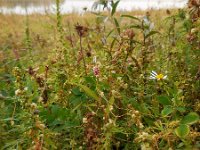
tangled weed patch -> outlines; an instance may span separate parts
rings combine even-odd
[[[200,91],[200,35],[199,0],[190,1],[189,7],[175,12],[168,10],[164,19],[158,21],[153,18],[150,11],[140,18],[132,15],[123,13],[119,15],[115,11],[120,4],[117,0],[110,3],[106,1],[101,2],[107,12],[93,14],[96,21],[78,20],[65,24],[59,6],[61,1],[57,0],[57,16],[47,16],[53,22],[51,26],[45,26],[53,31],[53,37],[44,38],[41,34],[36,36],[31,27],[30,19],[26,18],[24,32],[24,41],[12,41],[13,35],[8,36],[0,47],[2,51],[0,55],[1,59],[0,110],[0,149],[32,149],[36,150],[49,149],[143,149],[200,149],[199,141],[200,135],[199,129]],[[39,48],[43,53],[46,46],[50,49],[47,56],[37,53]]]

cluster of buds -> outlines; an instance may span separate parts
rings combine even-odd
[[[186,37],[189,43],[191,43],[191,44],[199,40],[197,40],[197,35],[199,31],[198,30],[197,28],[192,28],[190,32],[191,33],[188,33],[187,37]]]
[[[169,128],[176,128],[180,123],[180,121],[171,121],[169,124]]]
[[[200,113],[200,101],[198,100],[196,100],[196,102],[194,106],[195,111]]]
[[[41,93],[40,101],[41,99],[43,103],[46,103],[48,100],[48,92],[47,92],[49,88],[45,83],[47,79],[47,75],[49,70],[49,68],[47,65],[45,68],[45,74],[39,74],[36,72],[40,69],[39,68],[35,68],[29,67],[27,70],[28,73],[32,78],[33,79],[35,80],[39,87],[39,90]]]
[[[190,136],[191,139],[195,139],[199,137],[200,137],[200,132],[194,131],[192,131],[189,136]]]
[[[102,130],[107,131],[109,131],[112,127],[116,126],[115,120],[113,120],[109,118],[107,122],[103,127]]]
[[[117,98],[121,98],[121,94],[117,91],[116,90],[112,90],[111,92],[113,97]]]
[[[15,67],[13,71],[13,73],[15,77],[16,78],[15,83],[17,90],[15,91],[15,95],[19,97],[19,99],[18,99],[22,106],[22,107],[26,107],[28,105],[27,102],[27,98],[28,100],[26,93],[26,92],[28,89],[29,88],[25,87],[23,80],[24,80],[24,76],[23,72],[20,68],[16,67]]]
[[[136,110],[130,106],[127,107],[130,109],[128,113],[131,117],[132,118],[132,122],[139,128],[141,129],[145,127],[144,126],[141,121],[141,115],[139,111],[137,110]]]
[[[133,40],[133,39],[135,36],[135,31],[134,33],[133,29],[126,29],[122,34],[121,36],[124,38],[131,40]]]
[[[141,145],[141,150],[153,150],[149,143],[145,142],[144,141]]]
[[[44,130],[45,126],[41,121],[37,120],[36,119],[35,126],[36,127],[41,130]]]
[[[122,77],[118,77],[117,80],[119,82],[117,82],[119,86],[120,87],[124,89],[127,89],[128,88],[128,84],[123,81]]]
[[[137,135],[139,136],[134,140],[137,142],[143,142],[151,140],[152,136],[148,134],[149,133],[142,131],[144,132],[139,132]]]
[[[94,65],[92,70],[94,75],[96,76],[94,77],[99,77],[100,73],[99,65],[100,67],[101,65],[101,63],[99,62],[97,62],[97,58],[98,57],[94,56],[92,62]]]
[[[37,108],[37,104],[33,102],[33,103],[30,104],[31,112],[32,110],[33,116],[34,114],[36,118],[39,118],[38,113],[39,115],[39,110]]]
[[[189,0],[188,5],[189,8],[195,7],[199,7],[200,5],[200,0]]]
[[[23,89],[23,79],[22,70],[20,68],[16,67],[15,67],[13,71],[13,73],[16,79],[15,83],[17,84],[15,85],[21,89]]]
[[[93,74],[97,77],[99,77],[100,73],[100,71],[98,66],[94,66],[93,69]]]
[[[21,96],[25,94],[25,90],[26,91],[29,89],[26,87],[22,89],[17,89],[15,92],[16,97],[17,96]]]
[[[97,91],[99,95],[101,98],[105,98],[105,96],[104,92],[98,89],[97,90]]]
[[[45,80],[43,75],[40,75],[36,72],[40,69],[39,68],[35,68],[29,67],[27,70],[28,74],[34,79],[35,79],[37,83],[39,86],[39,87],[43,87],[44,85],[44,80]]]

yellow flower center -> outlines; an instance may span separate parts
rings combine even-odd
[[[162,74],[158,74],[156,77],[157,80],[160,80],[164,78],[164,75]]]

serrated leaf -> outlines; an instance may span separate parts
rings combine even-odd
[[[197,113],[193,112],[190,113],[184,117],[181,121],[182,124],[191,124],[189,125],[196,123],[198,120],[199,122],[199,115]]]
[[[184,138],[189,134],[190,130],[188,125],[182,124],[177,128],[176,127],[175,132],[178,137],[183,138]]]
[[[161,113],[163,117],[164,116],[167,116],[173,112],[173,108],[171,107],[164,107],[164,108]]]
[[[157,98],[160,104],[165,105],[170,105],[171,103],[168,97],[164,96],[158,96]]]

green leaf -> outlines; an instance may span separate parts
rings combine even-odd
[[[129,15],[121,15],[121,17],[125,18],[123,17],[133,19],[139,21],[140,21],[140,19],[136,17]]]
[[[93,91],[89,88],[87,86],[78,84],[79,87],[83,89],[86,94],[96,100],[99,101],[99,98],[94,91]]]
[[[107,17],[102,15],[98,15],[96,18],[96,23],[99,24],[103,23],[104,21]]]
[[[72,89],[72,93],[77,96],[81,96],[82,93],[81,92],[77,86],[76,88],[74,88]]]
[[[113,96],[112,96],[108,102],[107,109],[106,107],[106,112],[108,115],[110,111],[110,107],[113,106],[115,100]]]
[[[163,117],[164,116],[167,116],[173,112],[173,108],[171,107],[164,107],[164,108],[161,113]]]
[[[117,41],[116,38],[114,38],[111,44],[110,48],[112,49],[113,48],[116,41]]]
[[[168,97],[164,96],[158,96],[157,98],[160,104],[165,105],[163,106],[167,105],[171,105],[171,103]]]
[[[184,113],[186,110],[186,108],[184,107],[178,107],[175,109],[182,113]]]
[[[184,124],[191,124],[189,125],[196,123],[198,120],[199,122],[199,115],[197,113],[193,112],[190,113],[181,120],[181,123]]]
[[[85,93],[89,96],[97,101],[99,101],[99,98],[94,91],[93,91],[89,88],[87,86],[75,83],[68,83],[70,84],[79,86],[82,90],[84,90]]]
[[[129,26],[129,28],[133,28],[142,30],[144,29],[140,26],[142,25],[133,25]]]
[[[114,29],[112,29],[107,35],[106,37],[108,38],[114,31]]]
[[[157,31],[150,31],[149,34],[146,35],[146,39],[147,38],[155,34],[160,33]]]
[[[121,0],[116,1],[114,4],[113,2],[111,15],[112,16],[115,14],[116,10],[117,7],[120,1]]]
[[[120,32],[120,27],[118,22],[116,18],[114,18],[114,22],[116,26],[118,32],[120,35],[121,30]]]
[[[188,125],[182,124],[177,128],[176,127],[175,132],[178,137],[183,138],[184,138],[189,134],[190,130]]]

